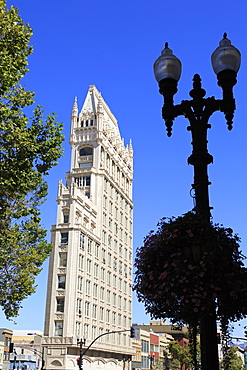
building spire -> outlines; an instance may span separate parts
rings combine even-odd
[[[72,116],[78,116],[78,110],[77,97],[74,98],[74,103],[72,109]]]

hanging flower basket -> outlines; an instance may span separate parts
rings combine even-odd
[[[185,323],[192,326],[197,324],[205,313],[209,314],[216,309],[218,317],[225,321],[235,321],[241,319],[247,315],[247,270],[244,266],[243,261],[244,257],[239,249],[240,238],[230,229],[217,224],[207,223],[198,215],[190,212],[176,218],[163,218],[158,225],[157,232],[151,231],[144,241],[144,245],[137,250],[135,262],[135,282],[134,287],[139,301],[144,303],[147,312],[151,314],[151,318],[168,318],[177,323]]]

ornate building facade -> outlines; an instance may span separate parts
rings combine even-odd
[[[133,352],[129,332],[132,316],[132,219],[133,205],[132,201],[133,155],[132,144],[125,146],[120,134],[117,121],[96,87],[92,85],[89,89],[81,111],[79,113],[76,99],[72,109],[70,141],[71,149],[71,169],[66,174],[66,185],[59,181],[58,190],[56,225],[52,226],[52,236],[53,250],[50,257],[45,324],[43,343],[46,360],[45,369],[76,369],[79,355],[78,339],[85,340],[84,351],[96,337],[100,336],[83,357],[83,368],[111,370],[128,369]]]

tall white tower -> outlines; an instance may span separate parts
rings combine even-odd
[[[117,121],[96,87],[92,85],[89,89],[81,111],[79,115],[76,99],[72,109],[70,143],[72,151],[70,172],[66,172],[66,185],[59,182],[57,203],[58,203],[56,224],[52,228],[52,237],[53,249],[50,259],[44,335],[43,342],[47,356],[45,369],[78,369],[76,360],[79,356],[79,349],[77,339],[86,338],[84,349],[99,335],[114,331],[124,331],[119,333],[105,335],[99,338],[86,353],[83,360],[83,368],[111,370],[128,369],[130,357],[133,352],[129,335],[132,315],[132,200],[133,152],[131,143],[125,147],[119,132]]]

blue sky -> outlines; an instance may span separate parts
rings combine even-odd
[[[187,97],[192,85],[191,79],[196,72],[200,74],[208,96],[221,97],[221,89],[217,86],[216,79],[211,67],[210,57],[225,32],[242,54],[242,64],[234,90],[237,106],[232,133],[227,130],[223,114],[218,112],[213,115],[210,121],[212,128],[209,133],[209,152],[214,156],[214,164],[209,166],[210,188],[210,205],[214,208],[212,212],[214,221],[231,227],[241,236],[243,253],[247,254],[247,199],[246,192],[247,172],[246,139],[247,135],[246,100],[247,67],[246,63],[247,5],[246,0],[206,0],[202,2],[197,0],[127,0],[123,1],[115,0],[95,1],[75,0],[68,1],[60,0],[7,0],[7,4],[17,6],[25,22],[29,22],[34,31],[32,42],[35,46],[34,53],[29,59],[30,71],[23,80],[27,88],[36,92],[36,101],[43,106],[46,112],[56,112],[58,121],[64,122],[65,145],[65,155],[47,178],[49,185],[49,194],[46,204],[42,207],[43,222],[48,231],[55,222],[57,185],[59,179],[65,179],[65,173],[70,167],[69,129],[72,104],[76,95],[81,108],[89,85],[95,84],[117,118],[121,133],[127,144],[132,138],[134,151],[134,249],[140,246],[145,235],[154,228],[162,216],[175,216],[185,213],[194,206],[189,193],[193,179],[193,167],[187,165],[187,158],[191,153],[191,138],[186,129],[188,123],[184,117],[176,118],[172,138],[167,138],[161,114],[162,98],[153,75],[153,65],[167,41],[174,54],[182,61],[182,74],[175,99],[176,104]],[[38,286],[37,293],[25,301],[16,325],[8,322],[0,315],[1,326],[19,329],[43,329],[43,323],[46,289],[47,263],[37,280]],[[146,323],[150,320],[145,314],[142,305],[137,304],[134,298],[133,313],[133,322]],[[239,337],[243,335],[242,325],[235,331]]]

